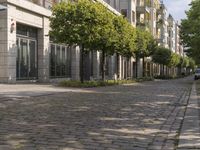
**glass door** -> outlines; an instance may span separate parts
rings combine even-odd
[[[36,79],[37,77],[37,73],[38,75],[37,70],[37,56],[36,45],[36,41],[33,40],[29,40],[29,55],[30,53],[29,58],[29,78],[33,78]]]
[[[34,40],[22,38],[17,37],[17,53],[16,70],[17,68],[16,73],[17,79],[36,79],[37,77],[37,54],[36,45],[36,41]]]

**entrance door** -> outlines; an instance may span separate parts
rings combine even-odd
[[[36,40],[34,40],[23,38],[19,38],[18,36],[17,41],[17,60],[16,64],[17,66],[16,75],[17,79],[37,79],[37,55],[36,44]]]

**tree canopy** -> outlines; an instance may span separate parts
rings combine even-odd
[[[99,25],[102,20],[103,19],[98,16],[101,16],[99,10],[95,4],[88,0],[80,0],[76,3],[72,2],[62,2],[55,5],[52,9],[52,15],[50,19],[50,28],[51,26],[50,36],[52,36],[54,41],[58,43],[64,43],[70,45],[80,45],[84,44],[86,48],[87,47],[90,47],[99,36],[97,32],[95,31],[99,30],[100,25]]]
[[[83,64],[84,53],[92,50],[96,50],[101,52],[102,59],[101,63],[102,77],[103,81],[105,77],[105,57],[108,55],[112,55],[116,53],[128,58],[134,56],[137,58],[142,58],[150,56],[153,56],[153,61],[161,64],[165,65],[169,64],[173,66],[177,63],[176,55],[172,54],[170,50],[161,47],[157,47],[157,44],[150,32],[144,30],[139,28],[137,29],[132,26],[123,16],[119,16],[114,14],[103,5],[101,3],[88,0],[80,0],[75,2],[67,1],[69,2],[62,2],[55,5],[52,9],[52,15],[50,18],[50,26],[51,28],[50,35],[54,42],[69,45],[76,45],[81,47],[81,64]],[[83,79],[83,65],[81,65],[81,82]],[[170,57],[173,58],[170,63]]]
[[[183,19],[181,23],[181,36],[182,42],[186,48],[187,50],[187,55],[194,58],[196,61],[196,62],[200,63],[200,59],[199,61],[200,55],[200,19],[200,1],[198,0],[193,0],[191,3],[191,7],[189,11],[186,12],[187,15],[187,19]]]
[[[156,63],[158,63],[164,65],[168,65],[170,63],[171,57],[171,51],[169,49],[162,47],[157,47],[157,48],[155,52],[152,56],[153,61]]]
[[[97,50],[102,52],[102,78],[104,78],[105,66],[104,68],[105,63],[105,59],[106,55],[111,55],[115,53],[118,53],[124,56],[129,57],[134,55],[135,46],[136,32],[134,28],[126,19],[121,16],[115,15],[99,2],[94,2],[90,0],[80,0],[76,2],[67,1],[69,2],[62,2],[54,6],[52,10],[52,15],[50,19],[50,26],[51,28],[50,35],[55,42],[60,43],[64,43],[68,45],[77,45],[81,46],[82,57],[83,59],[83,53],[92,50]]]
[[[170,60],[168,66],[171,67],[176,67],[180,62],[180,56],[179,55],[175,53],[171,53]]]
[[[117,33],[116,37],[116,41],[114,46],[115,50],[115,52],[127,57],[134,56],[134,54],[136,47],[136,42],[135,44],[136,36],[136,30],[126,19],[121,16],[116,16],[113,21],[114,26]]]

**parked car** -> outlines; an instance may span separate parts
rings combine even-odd
[[[195,72],[194,78],[195,80],[200,79],[200,68],[197,68]]]

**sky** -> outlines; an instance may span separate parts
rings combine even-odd
[[[185,11],[188,10],[189,10],[189,5],[187,4],[190,4],[192,0],[163,0],[163,1],[166,6],[169,13],[172,14],[173,18],[178,21],[180,22],[182,18],[183,19],[186,18]]]

